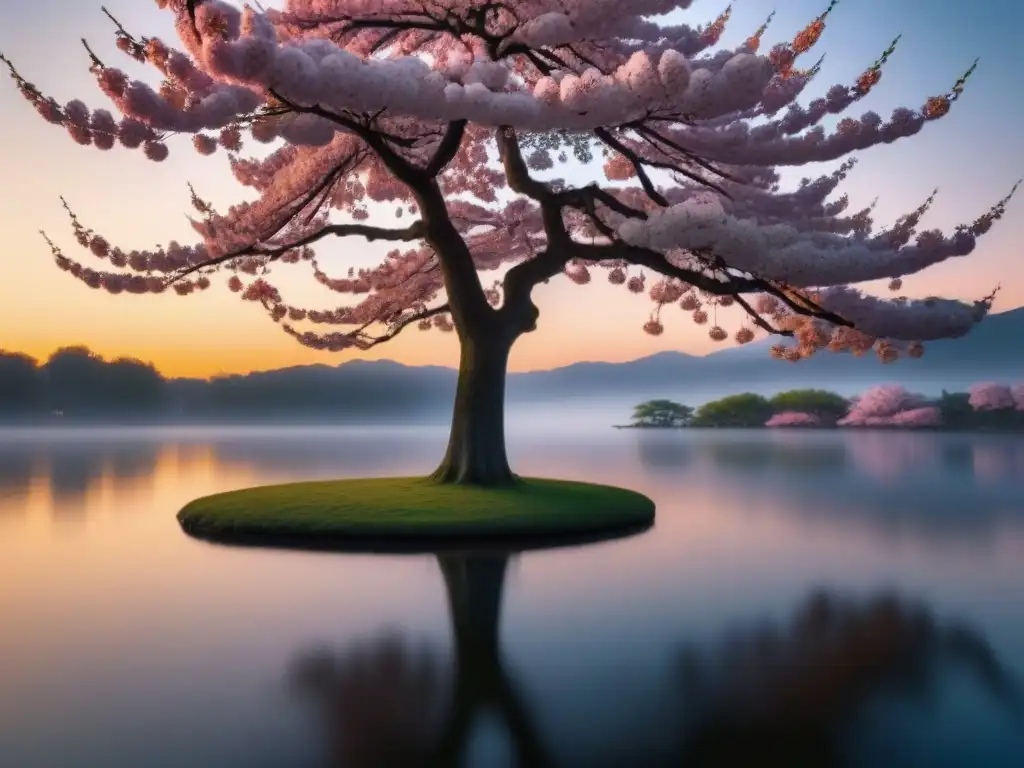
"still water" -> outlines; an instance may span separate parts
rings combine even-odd
[[[444,429],[185,429],[0,432],[0,765],[18,768],[413,766],[438,745],[468,766],[836,765],[989,767],[1024,766],[1024,713],[1015,683],[1024,680],[1024,438],[1005,436],[855,433],[567,431],[513,428],[508,443],[520,473],[604,482],[640,490],[658,503],[655,528],[630,538],[579,547],[501,555],[392,556],[289,552],[220,547],[191,540],[178,530],[174,513],[193,497],[233,488],[298,479],[419,473],[431,469],[444,444]]]

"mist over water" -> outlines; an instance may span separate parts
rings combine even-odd
[[[756,745],[761,764],[794,764],[794,738],[823,765],[840,755],[851,765],[1015,767],[1024,764],[1024,728],[1011,681],[1024,681],[1024,439],[1011,435],[610,429],[627,420],[634,401],[607,400],[571,408],[508,409],[509,454],[518,473],[608,483],[640,490],[658,503],[655,528],[634,537],[573,548],[452,561],[426,556],[316,554],[218,547],[190,540],[173,517],[189,499],[223,490],[292,480],[423,473],[433,468],[444,448],[447,427],[277,427],[0,430],[0,764],[27,768],[361,765],[388,765],[359,734],[380,734],[373,742],[414,748],[423,732],[443,727],[457,670],[494,683],[495,699],[473,717],[464,745],[473,766],[509,765],[516,750],[554,766],[728,765],[728,742]],[[480,651],[481,634],[453,635],[451,620],[461,610],[444,584],[458,570],[463,587],[500,607],[497,656]]]

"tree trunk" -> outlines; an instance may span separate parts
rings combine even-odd
[[[508,465],[504,431],[504,408],[506,373],[512,334],[482,334],[477,338],[462,338],[459,373],[449,440],[445,457],[431,478],[444,483],[501,486],[512,485],[518,481]]]

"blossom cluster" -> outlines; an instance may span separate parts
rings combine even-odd
[[[909,392],[899,385],[880,385],[867,390],[859,396],[846,416],[836,423],[840,426],[868,427],[875,426],[891,426],[920,427],[937,426],[941,424],[941,410],[937,407],[925,404],[921,396]]]
[[[969,390],[969,403],[975,411],[993,411],[1009,409],[1024,411],[1024,383],[1019,383],[1012,385],[1006,385],[989,382],[974,384]]]
[[[809,413],[793,411],[787,411],[774,414],[765,424],[766,427],[812,427],[821,425],[821,419],[817,415]]]

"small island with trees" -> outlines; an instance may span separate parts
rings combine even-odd
[[[979,383],[972,386],[968,392],[943,392],[939,398],[930,398],[910,392],[898,385],[879,385],[851,398],[821,389],[801,389],[782,392],[771,397],[748,393],[730,395],[695,408],[666,399],[651,400],[635,406],[632,423],[617,428],[811,428],[859,427],[962,430],[1024,430],[1024,384]]]

